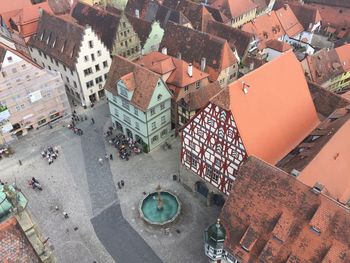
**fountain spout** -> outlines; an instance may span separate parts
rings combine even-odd
[[[158,210],[162,210],[163,208],[163,202],[161,198],[161,188],[159,184],[157,188],[156,187],[157,193],[157,208]]]

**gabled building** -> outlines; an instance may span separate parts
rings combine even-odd
[[[240,61],[244,61],[245,57],[256,50],[258,41],[253,34],[241,30],[215,21],[209,21],[206,28],[204,32],[221,38],[226,39],[232,51],[236,53],[240,59]]]
[[[127,15],[127,17],[133,28],[140,40],[141,55],[143,55],[147,54],[151,52],[158,51],[160,43],[162,39],[164,34],[164,30],[157,21],[151,22],[129,15]]]
[[[166,83],[168,88],[172,94],[172,128],[179,129],[183,124],[187,122],[190,117],[194,115],[196,111],[201,107],[195,108],[195,103],[192,102],[188,104],[184,103],[184,101],[190,102],[189,96],[200,89],[204,94],[207,90],[208,80],[208,74],[199,70],[188,63],[179,58],[175,58],[158,52],[153,52],[139,59],[136,63],[162,76],[163,81]],[[208,102],[210,97],[205,101]]]
[[[96,6],[92,6],[79,2],[77,2],[74,7],[71,14],[74,19],[76,19],[77,23],[83,26],[89,25],[107,48],[112,56],[117,55],[122,56],[128,59],[132,60],[139,57],[141,54],[140,40],[125,14],[116,9],[115,13],[99,8]]]
[[[301,63],[303,68],[305,72],[306,77],[311,81],[316,83],[329,90],[335,92],[341,92],[345,89],[349,87],[350,83],[350,44],[346,44],[335,49],[323,49],[312,55],[307,56]]]
[[[113,125],[116,129],[122,132],[128,137],[142,144],[146,145],[150,152],[169,138],[171,131],[171,94],[161,76],[153,72],[142,66],[129,61],[116,55],[113,59],[111,67],[105,87],[106,91]]]
[[[241,167],[238,177],[224,206],[220,215],[220,234],[221,240],[214,242],[205,242],[206,255],[212,260],[227,263],[270,262],[312,262],[345,263],[350,261],[349,240],[349,227],[350,218],[349,209],[320,193],[315,189],[306,185],[282,171],[255,157],[249,157],[246,163]],[[221,250],[213,250],[218,244],[223,243]]]
[[[66,15],[58,17],[43,12],[40,18],[37,33],[36,35],[32,37],[28,43],[31,57],[39,65],[47,69],[60,72],[65,85],[67,94],[84,105],[89,105],[104,96],[104,92],[103,88],[111,62],[109,51],[89,25],[84,27],[76,23],[72,17]]]
[[[59,73],[42,69],[27,58],[15,51],[0,45],[0,145],[14,141],[22,136],[26,135],[31,130],[33,130],[70,114],[71,110],[65,90],[64,83]]]
[[[253,155],[271,164],[275,164],[279,161],[300,143],[319,123],[318,117],[301,67],[293,52],[290,51],[272,61],[245,75],[231,84],[212,99],[208,105],[198,112],[182,130],[181,169],[181,181],[193,189],[207,189],[206,196],[210,187],[212,191],[219,191],[228,194],[232,186],[239,168],[249,155]]]
[[[256,17],[257,5],[251,0],[215,0],[211,5],[211,6],[220,10],[226,17],[230,19],[230,21],[229,25],[233,27],[239,27],[248,22],[252,20]]]
[[[221,86],[223,87],[235,80],[238,74],[238,59],[231,49],[226,40],[195,30],[171,23],[168,23],[159,50],[166,50],[168,55],[175,57],[180,56],[185,61],[192,64],[192,65],[209,74],[209,80],[212,81],[218,80]]]

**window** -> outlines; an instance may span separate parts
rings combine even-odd
[[[124,97],[128,98],[128,95],[127,91],[124,87],[120,87],[120,95]]]
[[[57,67],[59,66],[58,62],[59,61],[55,60],[55,63]]]
[[[91,60],[94,61],[95,61],[95,58],[94,54],[91,54]]]
[[[124,22],[122,24],[124,29],[126,27],[126,23]]]
[[[69,84],[70,82],[70,81],[68,77],[66,77],[66,80]]]
[[[160,104],[160,109],[163,110],[165,109],[165,103],[164,102]]]
[[[152,144],[156,142],[158,139],[158,135],[154,135],[156,136],[153,136],[151,140],[152,142]]]
[[[227,133],[228,137],[233,137],[233,129],[231,128],[229,128]]]
[[[190,140],[189,145],[191,149],[195,149],[195,145],[193,141],[191,141]]]
[[[5,71],[2,71],[2,76],[5,78],[7,75]]]
[[[221,144],[217,144],[216,147],[216,152],[219,154],[223,153],[222,152],[222,145]]]
[[[228,180],[228,189],[226,190],[231,191],[232,190],[233,182],[232,180]]]
[[[230,75],[229,79],[232,80],[236,75],[236,73],[234,73]]]
[[[185,86],[184,89],[185,92],[187,92],[189,87],[187,86]]]
[[[226,120],[226,112],[225,111],[221,111],[220,116],[220,120],[225,122]]]
[[[218,182],[220,175],[219,171],[218,171],[215,169],[213,169],[212,178],[212,182],[213,180],[216,184]]]
[[[52,64],[54,63],[53,59],[54,58],[50,57],[50,60]]]
[[[101,83],[103,80],[102,76],[100,76],[95,79],[96,84]]]
[[[162,98],[162,95],[160,93],[157,97],[157,99],[159,102]],[[158,87],[160,84],[160,82],[158,82]]]
[[[88,43],[90,48],[93,48],[93,41],[90,40]]]
[[[86,63],[89,59],[87,55],[85,57],[84,55],[84,60]]]
[[[44,58],[47,59],[47,56],[44,52]]]
[[[155,108],[152,108],[150,111],[151,116],[155,114]]]
[[[198,157],[194,155],[190,156],[192,157],[192,161],[191,166],[196,169],[198,164]]]
[[[92,68],[91,67],[84,70],[84,76],[86,76],[92,74]]]
[[[51,70],[51,68],[52,67],[48,66],[48,69]]]
[[[129,110],[129,102],[123,99],[122,101],[122,105],[125,109]]]
[[[103,66],[104,68],[108,67],[108,62],[106,61],[103,62]]]
[[[130,50],[127,50],[127,56],[130,56]]]
[[[218,134],[220,138],[223,138],[224,136],[224,130],[221,126],[218,131]]]
[[[167,129],[163,129],[165,130],[162,130],[161,135],[162,138],[166,136],[167,134]]]
[[[194,84],[196,85],[196,89],[199,89],[200,87],[200,82],[198,81]]]
[[[125,115],[123,115],[124,119],[125,122],[129,124],[131,124],[131,120],[130,117],[129,117]]]
[[[74,82],[73,80],[74,88],[77,88],[77,84],[75,80]]]
[[[39,56],[42,56],[42,53],[39,49]],[[12,58],[11,59],[12,61]]]
[[[212,168],[211,166],[207,164],[206,167],[206,174],[205,172],[206,177],[211,178],[213,169]]]
[[[97,56],[100,57],[102,54],[101,50],[98,50],[97,52]]]
[[[156,122],[152,122],[151,126],[153,131],[154,130],[156,129]]]
[[[221,166],[221,160],[217,159],[215,159],[215,165],[219,167]]]
[[[161,118],[161,124],[165,124],[166,120],[166,118],[167,117],[163,116]]]
[[[86,82],[86,87],[89,88],[93,86],[94,84],[93,85],[93,80],[92,80],[88,82]]]
[[[70,72],[73,77],[73,72],[70,68]]]
[[[134,113],[137,117],[138,115],[138,109],[136,108],[134,108]]]
[[[114,108],[114,115],[118,117],[119,117],[119,113],[117,108]]]
[[[208,124],[213,127],[214,127],[214,121],[212,119],[208,119]]]
[[[135,122],[135,128],[138,130],[140,130],[139,123],[137,122]]]
[[[42,61],[42,65],[45,69],[45,65]]]
[[[106,81],[107,80],[108,74],[107,72],[105,75],[104,73],[104,77]]]

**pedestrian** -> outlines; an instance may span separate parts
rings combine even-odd
[[[105,159],[108,160],[109,158],[108,154],[106,152],[105,157]]]
[[[95,123],[94,118],[91,118],[91,121],[92,125]]]
[[[68,219],[69,217],[68,213],[64,211],[63,214],[65,219]]]
[[[117,184],[119,189],[121,189],[121,185],[119,181],[118,182]]]
[[[74,110],[73,112],[74,116],[76,114],[76,110]]]
[[[112,159],[113,161],[113,155],[111,153],[109,157],[111,161]]]
[[[18,160],[20,166],[22,166],[22,161],[20,160]]]
[[[103,159],[101,158],[99,158],[98,161],[100,164],[101,166],[103,163]]]
[[[124,182],[125,181],[121,180],[121,186],[124,187]]]

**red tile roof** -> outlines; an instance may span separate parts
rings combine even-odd
[[[277,39],[285,35],[286,33],[283,28],[275,12],[273,10],[272,12],[268,14],[262,15],[258,17],[252,21],[247,23],[242,26],[242,30],[253,34],[258,40],[259,38],[259,49],[264,49],[266,46],[266,42],[273,39]]]
[[[283,55],[251,72],[232,83],[227,87],[229,95],[220,93],[216,96],[223,97],[229,97],[229,102],[227,98],[218,100],[230,103],[224,108],[229,108],[236,123],[239,132],[248,155],[254,155],[272,164],[276,164],[280,160],[294,148],[320,123],[301,67],[299,62],[296,58],[292,51],[286,51]],[[247,89],[245,94],[244,89]]]
[[[285,5],[285,6],[275,11],[277,17],[280,22],[282,27],[286,33],[289,37],[293,37],[299,33],[303,32],[303,27],[299,22],[289,5]]]
[[[231,19],[242,16],[243,15],[257,8],[257,6],[253,1],[249,0],[217,0],[213,2],[211,6],[218,9],[227,17]]]
[[[148,69],[119,56],[114,56],[112,62],[106,83],[104,89],[110,92],[117,97],[118,93],[116,86],[116,82],[121,79],[124,81],[128,89],[134,91],[130,102],[134,105],[139,108],[143,111],[147,110],[154,91],[161,76],[149,70]]]
[[[236,257],[241,262],[266,262],[313,263],[317,262],[328,263],[345,263],[350,262],[349,246],[350,242],[350,211],[336,202],[321,194],[315,194],[310,188],[286,173],[254,157],[250,157],[240,169],[236,180],[220,215],[221,222],[226,230],[225,250]],[[242,248],[242,240],[247,235],[247,231],[253,234],[247,247]]]
[[[344,45],[339,47],[335,49],[336,52],[339,58],[339,59],[344,71],[346,72],[350,71],[350,44],[346,44]]]
[[[191,63],[196,67],[200,68],[201,61],[202,57],[206,59],[206,71],[210,76],[210,80],[216,81],[221,71],[237,63],[237,59],[228,44],[226,40],[203,32],[185,27],[169,22],[167,25],[163,38],[160,44],[159,50],[163,50],[161,49],[166,46],[168,54],[175,57],[179,52],[184,61]]]
[[[15,217],[13,217],[0,224],[0,261],[12,263],[13,262],[19,263],[30,262],[37,263],[41,262],[39,257],[30,243],[18,222]]]
[[[273,49],[280,52],[284,52],[288,50],[292,49],[292,46],[285,42],[273,39],[266,42],[266,47],[272,49]]]

